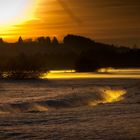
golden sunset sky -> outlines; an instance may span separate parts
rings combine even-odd
[[[74,34],[83,35],[95,40],[104,42],[113,44],[112,43],[120,45],[127,45],[132,46],[136,43],[140,47],[140,0],[0,0],[0,37],[7,41],[15,41],[21,35],[24,39],[29,38],[34,38],[40,36],[56,36],[61,40],[64,35],[68,34]]]

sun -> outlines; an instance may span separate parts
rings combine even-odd
[[[33,18],[33,11],[34,7],[33,9],[34,1],[36,0],[0,0],[0,26],[5,26],[13,24],[17,24],[25,21],[31,19],[29,18]]]

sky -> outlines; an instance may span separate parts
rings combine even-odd
[[[64,35],[71,34],[76,34],[88,37],[96,41],[98,41],[117,45],[134,46],[135,44],[140,48],[140,0],[21,0],[23,6],[20,8],[21,5],[16,4],[18,0],[0,0],[0,5],[3,5],[5,8],[5,16],[8,12],[12,13],[12,9],[6,7],[8,6],[3,2],[6,1],[11,5],[14,5],[13,9],[17,9],[16,13],[19,13],[16,20],[12,21],[8,21],[1,25],[2,19],[0,14],[0,35],[3,39],[10,41],[16,40],[21,35],[24,39],[29,38],[34,38],[38,36],[56,36],[61,40]],[[0,11],[0,13],[4,13],[4,11]],[[24,9],[25,10],[20,11],[20,9]]]

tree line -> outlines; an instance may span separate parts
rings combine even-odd
[[[56,37],[53,38],[41,36],[34,40],[30,39],[23,40],[22,37],[19,37],[18,41],[14,43],[5,42],[1,37],[0,42],[0,76],[7,75],[7,77],[21,77],[19,78],[28,77],[38,77],[42,73],[50,70],[57,69],[74,69],[79,72],[96,71],[98,68],[105,67],[126,68],[131,67],[140,67],[140,48],[131,48],[123,46],[118,46],[101,43],[97,42],[93,40],[82,36],[72,35],[68,35],[64,37],[62,42],[59,42]]]

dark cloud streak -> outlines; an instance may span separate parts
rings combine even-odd
[[[77,24],[81,24],[82,22],[80,18],[75,15],[77,14],[74,14],[70,8],[68,6],[63,0],[57,0],[63,8],[67,14],[71,17],[71,19],[77,23]]]

